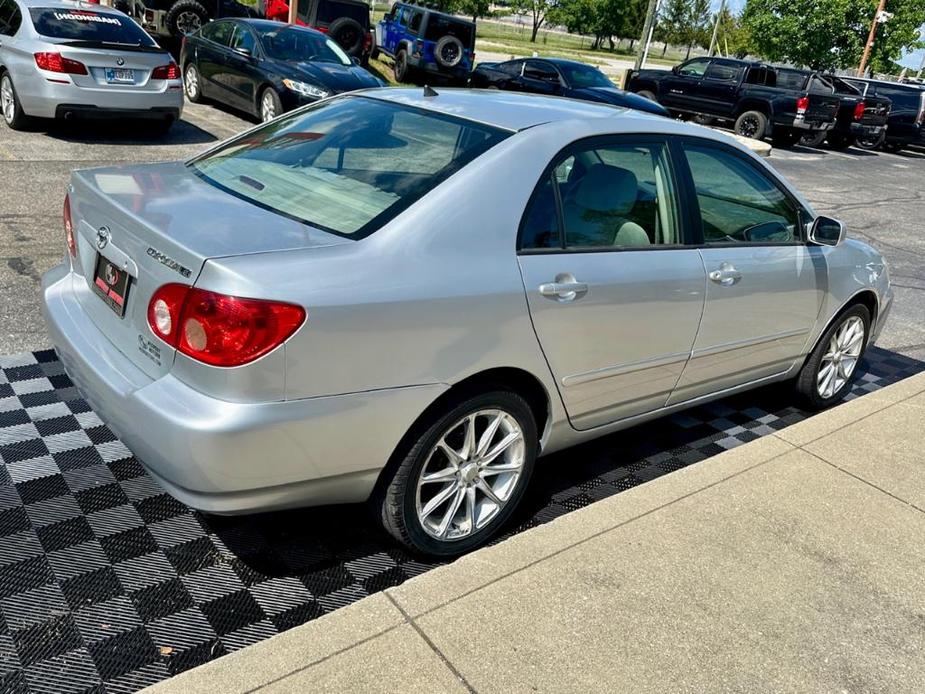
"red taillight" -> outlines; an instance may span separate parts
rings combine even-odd
[[[802,114],[806,112],[809,106],[809,96],[802,96],[797,99],[796,105],[797,107],[797,113]]]
[[[43,70],[59,73],[83,75],[88,75],[86,66],[81,62],[62,57],[60,53],[48,52],[34,53],[34,59],[38,67]]]
[[[72,258],[76,258],[77,251],[76,246],[76,240],[74,234],[69,198],[67,194],[64,199],[63,212],[63,221],[68,251]]]
[[[160,66],[155,68],[152,72],[151,78],[155,80],[175,80],[180,79],[180,72],[179,68],[175,62],[171,61],[169,65]]]
[[[291,336],[305,320],[306,312],[302,307],[286,303],[228,296],[179,284],[168,284],[159,288],[150,299],[148,310],[148,323],[154,333],[166,342],[192,358],[210,365],[225,367],[238,366],[252,361],[274,349]]]
[[[854,113],[853,117],[855,121],[860,121],[864,114],[866,107],[866,103],[862,101],[857,103],[854,109]]]

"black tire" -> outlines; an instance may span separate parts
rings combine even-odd
[[[359,57],[362,50],[365,32],[364,28],[355,20],[349,17],[340,17],[332,22],[328,29],[328,36],[333,40],[349,55],[353,57]]]
[[[811,131],[802,135],[799,141],[801,145],[816,148],[821,147],[826,140],[828,135],[827,131]]]
[[[849,148],[856,143],[856,138],[853,134],[838,133],[830,131],[826,139],[828,146],[834,150],[844,150]]]
[[[856,139],[856,144],[859,148],[870,151],[879,149],[884,142],[886,137],[886,131],[884,130],[877,136],[872,138],[870,137],[860,137]]]
[[[202,94],[202,79],[197,67],[191,62],[186,65],[183,74],[184,93],[189,101],[195,103],[201,103],[205,100]]]
[[[440,415],[411,434],[406,452],[396,454],[402,456],[393,473],[372,502],[385,530],[398,541],[414,551],[428,555],[446,557],[461,554],[487,542],[498,532],[516,509],[522,498],[533,470],[538,443],[536,424],[529,405],[521,396],[510,391],[493,389],[485,392],[462,394]],[[417,482],[439,441],[459,432],[467,415],[487,409],[501,410],[515,420],[523,435],[523,462],[519,477],[513,481],[506,500],[482,528],[456,539],[440,540],[425,530],[418,513]],[[449,489],[457,487],[456,483],[448,481],[446,487],[438,488],[432,498]],[[448,527],[459,530],[462,525],[455,523],[457,511],[452,513]],[[445,519],[454,500],[451,496],[446,499],[447,508],[442,511]],[[441,502],[435,510],[440,512],[443,506]]]
[[[777,147],[782,148],[791,148],[800,142],[802,134],[799,130],[788,128],[775,128],[772,134],[772,144]]]
[[[267,86],[259,94],[257,105],[257,114],[262,122],[267,122],[280,115],[284,112],[281,100],[279,95],[273,87]],[[273,115],[269,117],[264,106],[265,99],[272,102]]]
[[[896,142],[884,141],[881,146],[881,148],[884,152],[896,154],[902,151],[906,148],[905,144]]]
[[[166,17],[166,26],[171,35],[179,38],[193,33],[206,24],[209,20],[209,15],[205,7],[195,0],[180,0],[168,9]]]
[[[796,380],[795,387],[802,404],[809,410],[820,410],[836,404],[849,392],[852,381],[857,372],[856,365],[862,359],[869,340],[871,319],[869,310],[863,304],[855,304],[843,311],[832,323],[819,340],[816,346],[805,362]],[[859,318],[863,325],[864,332],[861,339],[860,352],[848,378],[830,396],[825,397],[821,394],[819,385],[820,369],[824,367],[823,361],[829,351],[833,337],[845,324],[854,318]]]
[[[656,96],[652,91],[648,90],[643,90],[636,92],[639,96],[651,101],[657,101]]]
[[[4,109],[0,105],[0,114],[7,126],[14,130],[23,130],[29,126],[31,119],[25,114],[19,101],[17,93],[11,77],[8,72],[4,70],[0,70],[0,94],[2,94],[3,90],[8,88],[9,91],[7,97],[12,99],[12,104],[11,115]]]
[[[437,42],[434,48],[434,56],[437,63],[442,66],[448,68],[452,68],[458,65],[463,59],[465,50],[463,44],[457,37],[451,35],[447,35],[440,38]]]
[[[400,83],[410,81],[412,70],[408,62],[407,52],[403,49],[396,54],[393,67],[395,80]]]
[[[737,118],[734,125],[734,132],[738,135],[754,139],[763,140],[767,130],[768,118],[763,112],[751,110],[741,113]]]

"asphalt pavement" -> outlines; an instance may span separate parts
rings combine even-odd
[[[254,124],[243,115],[208,105],[187,104],[182,121],[164,138],[146,137],[144,123],[108,123],[46,124],[28,132],[15,132],[0,125],[0,350],[0,355],[50,347],[39,310],[39,281],[42,273],[59,261],[64,249],[61,208],[70,170],[119,163],[184,159]],[[919,228],[925,218],[925,152],[905,152],[898,155],[871,153],[856,149],[840,152],[799,148],[789,151],[775,149],[769,161],[791,179],[819,211],[846,221],[850,235],[870,242],[886,256],[896,290],[895,307],[879,343],[884,348],[918,359],[925,359],[925,240]]]

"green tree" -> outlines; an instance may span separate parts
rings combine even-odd
[[[664,43],[662,56],[666,52],[668,44],[679,45],[686,45],[693,35],[692,16],[692,9],[690,0],[666,0],[659,14],[655,32],[655,37]]]
[[[551,11],[554,13],[558,4],[558,0],[513,0],[511,6],[516,10],[528,13],[531,18],[532,27],[531,36],[531,42],[536,42],[537,35],[539,30],[546,21]]]
[[[768,60],[788,62],[816,69],[846,69],[858,66],[877,5],[876,0],[747,0],[742,16],[742,25],[749,35],[755,50]],[[878,26],[870,63],[873,72],[889,70],[907,48],[914,47],[919,43],[918,29],[925,21],[925,4],[920,0],[887,0],[886,10],[894,15],[889,21]]]

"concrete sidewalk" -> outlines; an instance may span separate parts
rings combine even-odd
[[[925,692],[925,374],[921,374],[728,452],[594,504],[275,637],[154,686],[150,694],[250,691],[607,692]]]

